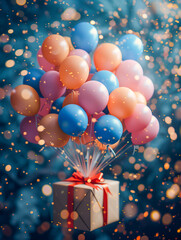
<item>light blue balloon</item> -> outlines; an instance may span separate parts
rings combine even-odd
[[[97,139],[102,143],[107,145],[108,144],[113,144],[117,142],[121,137],[123,132],[123,128],[122,124],[120,120],[114,116],[110,115],[105,115],[101,117],[100,117],[95,124],[94,128],[94,132]]]
[[[91,80],[95,80],[102,83],[103,84],[104,84],[107,89],[109,93],[109,94],[114,90],[119,87],[119,82],[116,76],[112,72],[105,70],[101,71],[98,71],[100,72],[95,73]]]
[[[88,124],[88,118],[86,113],[83,108],[75,104],[69,104],[62,108],[59,114],[58,120],[60,128],[62,129],[62,131],[69,135],[74,136],[78,136],[82,134],[86,129]]]
[[[98,33],[96,28],[87,22],[82,22],[78,24],[74,27],[74,29],[71,34],[71,40],[74,47],[74,48],[78,49],[82,49],[89,53],[95,49],[98,43]]]
[[[59,114],[59,113],[62,108],[63,102],[65,98],[66,97],[61,97],[57,99],[53,102],[53,103],[51,107],[50,113],[54,113]]]
[[[119,47],[121,51],[122,55],[122,59],[125,60],[131,59],[132,60],[138,60],[142,54],[143,52],[143,44],[140,38],[133,34],[127,34],[123,36],[119,39]]]
[[[39,87],[39,83],[42,76],[44,75],[45,71],[41,70],[42,69],[33,68],[29,70],[28,71],[27,75],[24,76],[23,80],[23,84],[28,85],[32,87],[36,90],[39,95],[39,96],[43,98],[43,97],[40,91]]]

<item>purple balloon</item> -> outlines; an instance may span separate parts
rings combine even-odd
[[[66,86],[65,88],[60,80],[59,73],[60,72],[54,71],[47,71],[42,77],[39,84],[40,90],[43,96],[49,100],[53,100],[54,101],[58,98],[62,96],[65,92],[66,90]]]
[[[159,123],[156,117],[152,116],[151,120],[147,127],[140,131],[134,132],[132,134],[132,142],[134,145],[138,145],[147,143],[151,141],[155,138],[156,138],[157,135],[159,131]]]
[[[41,47],[38,51],[37,56],[37,60],[39,65],[43,70],[47,72],[48,71],[52,70],[56,70],[56,67],[52,64],[47,61],[43,56]]]
[[[97,81],[88,81],[81,86],[79,90],[79,103],[82,108],[88,113],[90,114],[99,113],[105,108],[108,102],[109,98],[109,94],[107,89],[104,84],[101,83]]]
[[[40,118],[36,120],[37,116],[34,116],[30,117],[26,117],[21,121],[20,128],[21,135],[28,141],[35,144],[38,144],[39,136],[37,129],[37,124],[39,120],[40,122]]]

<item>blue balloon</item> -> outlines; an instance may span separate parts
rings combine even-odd
[[[74,27],[74,31],[72,31],[71,36],[71,40],[74,47],[74,48],[78,49],[82,49],[88,52],[89,53],[95,49],[98,43],[98,33],[96,28],[90,24],[86,22],[81,22]]]
[[[75,104],[69,104],[62,108],[59,114],[58,120],[60,128],[67,134],[73,136],[78,136],[82,134],[86,129],[88,124],[88,118],[86,113],[83,108]]]
[[[110,115],[105,115],[101,117],[100,117],[95,124],[94,128],[94,132],[96,137],[101,143],[106,144],[113,144],[117,142],[121,137],[123,132],[123,128],[122,124],[120,120],[114,116]]]
[[[112,72],[105,70],[101,71],[98,71],[100,72],[95,73],[91,80],[95,80],[102,83],[103,84],[104,84],[107,89],[109,93],[109,94],[114,90],[119,87],[119,82],[116,76]]]
[[[140,38],[133,34],[129,34],[122,36],[119,40],[119,47],[121,51],[122,55],[122,59],[125,60],[131,59],[132,60],[138,60],[142,54],[143,52],[143,44]]]
[[[24,76],[23,80],[23,84],[28,85],[32,87],[36,90],[39,95],[39,96],[43,98],[43,97],[40,91],[39,87],[39,83],[42,76],[44,75],[45,71],[38,69],[34,68],[29,70],[27,75]]]
[[[59,113],[62,108],[63,102],[65,98],[66,97],[61,97],[57,99],[56,99],[53,103],[51,107],[50,113],[52,113],[59,114]]]

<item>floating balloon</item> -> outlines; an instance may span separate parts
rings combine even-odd
[[[90,73],[87,79],[87,81],[90,81],[94,75],[93,73]]]
[[[127,34],[123,36],[119,39],[119,47],[121,51],[123,60],[129,60],[127,59],[137,60],[139,59],[143,52],[143,44],[140,38],[133,34]]]
[[[87,79],[89,74],[89,68],[87,63],[84,59],[79,56],[70,56],[66,58],[61,65],[59,70],[60,74],[60,79],[65,86],[70,89],[76,89],[80,87]]]
[[[60,82],[60,77],[58,72],[56,71],[49,71],[44,74],[40,81],[40,89],[43,96],[49,100],[51,100],[53,101],[60,97],[65,93],[66,89],[63,85],[61,81]]]
[[[143,104],[137,104],[132,115],[124,120],[127,131],[132,132],[134,132],[139,131],[143,129],[148,125],[151,120],[152,116],[152,113],[149,107]]]
[[[65,36],[64,38],[66,41],[69,47],[69,51],[75,50],[74,49],[74,48],[72,44],[71,39],[70,37]]]
[[[59,114],[59,113],[63,106],[62,106],[65,99],[65,97],[61,97],[57,99],[53,102],[51,109],[51,111],[49,112],[54,113]]]
[[[145,104],[146,106],[147,103],[145,98],[144,95],[143,95],[139,92],[134,92],[136,96],[137,102],[138,103]]]
[[[137,62],[133,60],[128,60],[121,62],[121,63],[117,69],[116,70],[116,75],[119,81],[119,86],[122,87],[127,87],[134,91],[137,91],[138,86],[141,81],[141,79],[143,75],[143,70],[140,64]]]
[[[116,69],[121,62],[122,58],[121,52],[119,48],[115,45],[111,43],[102,43],[102,44],[98,46],[94,53],[94,63],[97,70],[98,71],[105,70],[112,71]]]
[[[38,144],[39,139],[40,140],[38,131],[37,130],[37,126],[38,118],[37,120],[35,116],[31,117],[26,117],[21,121],[20,128],[21,135],[28,141],[35,144]]]
[[[95,139],[96,146],[101,150],[106,150],[107,149],[107,145],[103,144],[97,139]],[[119,145],[120,141],[116,142],[115,144],[111,144],[109,145],[109,149],[112,148],[113,149],[117,147]]]
[[[95,124],[94,128],[94,132],[96,137],[101,143],[106,144],[113,144],[117,142],[121,137],[123,132],[123,128],[120,120],[117,118],[113,116],[109,115],[105,115],[101,117],[100,117]]]
[[[101,112],[99,113],[97,113],[92,115],[88,117],[88,126],[86,130],[85,129],[85,133],[89,134],[89,135],[92,139],[92,141],[96,139],[94,132],[94,126],[97,121],[100,117],[105,115],[105,113]]]
[[[133,112],[135,108],[136,104],[136,97],[133,91],[128,88],[124,87],[122,87],[115,89],[110,95],[108,105],[108,109],[110,114],[115,116],[116,117],[121,120],[130,116]]]
[[[62,36],[55,34],[48,36],[44,41],[42,45],[42,51],[43,55],[47,61],[55,65],[55,66],[59,66],[65,59],[68,56],[69,52],[69,47],[67,41]]]
[[[38,94],[35,90],[35,89],[30,86],[26,85],[19,85],[14,89],[12,90],[10,98],[11,104],[15,111],[18,113],[22,115],[29,116],[33,116],[37,114],[39,110],[40,106],[40,99]]]
[[[49,114],[51,106],[51,103],[44,98],[40,98],[40,106],[39,110],[38,115],[43,116],[47,115],[48,114]]]
[[[23,84],[24,84],[28,85],[32,87],[36,90],[40,97],[43,97],[40,90],[39,85],[40,80],[41,78],[45,73],[45,71],[39,69],[33,68],[34,69],[30,69],[27,74],[27,75],[24,76],[23,80]]]
[[[84,144],[85,145],[93,141],[93,137],[89,135],[90,134],[85,131],[80,137],[72,137],[72,140],[78,144]]]
[[[71,39],[73,46],[77,49],[82,49],[89,53],[95,49],[98,43],[98,33],[96,28],[90,24],[86,22],[81,22],[76,25],[72,31],[71,35]]]
[[[134,145],[145,144],[153,140],[158,135],[159,129],[159,123],[156,117],[152,116],[151,120],[147,127],[144,129],[143,130],[132,133],[132,142]]]
[[[87,82],[80,87],[79,92],[79,103],[81,107],[83,107],[86,112],[90,114],[98,113],[102,111],[106,106],[108,102],[109,98],[109,94],[107,88],[101,83],[96,81],[92,81],[92,80],[88,82]]]
[[[79,105],[79,99],[78,101],[79,93],[78,91],[74,91],[74,90],[66,96],[63,103],[63,107],[70,104],[74,104]]]
[[[46,60],[43,56],[42,50],[41,47],[38,51],[37,55],[37,59],[38,63],[42,70],[44,70],[46,72],[52,70],[56,70],[56,69],[55,65],[52,64]]]
[[[137,88],[137,91],[144,95],[147,101],[151,98],[154,92],[154,86],[152,82],[148,77],[144,76],[142,76],[141,80]]]
[[[109,94],[114,90],[119,87],[119,83],[117,78],[113,73],[109,71],[103,70],[98,72],[93,75],[92,80],[100,82],[105,85],[105,86],[107,89],[108,90]]]
[[[60,127],[66,134],[73,136],[79,136],[86,130],[88,123],[88,118],[86,112],[79,106],[74,104],[70,104],[62,108],[59,114],[59,118],[58,119]]]
[[[58,123],[58,114],[49,114],[42,118],[38,125],[38,129],[37,127],[41,141],[46,145],[48,146],[59,147],[57,148],[65,146],[69,140],[70,136],[63,132],[60,127]],[[42,143],[41,144],[42,146]]]
[[[72,50],[69,54],[69,56],[79,56],[83,58],[87,63],[89,67],[90,70],[91,68],[91,58],[89,54],[85,51],[81,49],[76,49]]]

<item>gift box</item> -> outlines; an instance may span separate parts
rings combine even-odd
[[[78,184],[74,182],[65,181],[57,182],[53,184],[53,196],[54,200],[53,213],[53,218],[54,224],[69,228],[73,228],[86,231],[91,231],[98,228],[114,222],[119,220],[119,182],[111,180],[103,180],[103,182],[96,184]]]

